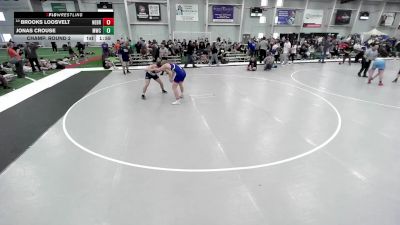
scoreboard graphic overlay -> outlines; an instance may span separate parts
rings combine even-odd
[[[15,40],[20,41],[69,41],[92,42],[99,42],[110,41],[112,35],[114,35],[114,12],[14,12],[14,36]]]

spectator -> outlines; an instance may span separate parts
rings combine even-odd
[[[106,60],[109,56],[110,55],[109,48],[108,44],[105,42],[103,42],[101,46],[102,50],[102,64],[105,69],[106,67]]]
[[[115,55],[118,55],[120,51],[119,52],[121,45],[120,39],[119,41],[118,39],[114,46],[114,51]]]
[[[216,46],[216,45],[215,41],[212,45],[212,46],[210,50],[211,56],[209,61],[209,65],[210,67],[213,63],[214,61],[216,65],[219,66],[218,55],[218,50]]]
[[[290,53],[290,58],[292,62],[293,63],[294,63],[294,59],[297,59],[297,51],[298,45],[299,43],[294,42],[294,44],[292,46]]]
[[[7,52],[9,56],[10,60],[10,63],[15,64],[16,71],[18,78],[24,78],[26,75],[23,70],[23,64],[22,59],[20,53],[21,51],[18,47],[16,51],[13,47],[14,47],[14,43],[12,42],[8,42],[7,45]]]
[[[259,44],[260,48],[260,61],[263,61],[267,55],[266,52],[267,54],[268,46],[268,42],[267,42],[265,37],[263,37]]]
[[[76,54],[72,48],[72,47],[69,42],[68,49],[70,61],[73,61],[74,59],[75,63],[76,64],[80,64],[79,61],[78,55]]]
[[[251,57],[247,68],[248,71],[256,71],[257,69],[257,61],[255,57]]]
[[[124,76],[127,73],[132,73],[129,70],[129,63],[130,59],[129,50],[129,42],[125,42],[125,44],[120,47],[119,52],[120,59],[122,66]],[[126,73],[125,71],[126,69]]]
[[[188,64],[192,64],[194,68],[198,67],[196,66],[193,58],[194,50],[195,49],[193,44],[191,40],[190,40],[187,47],[187,53],[186,51],[187,56],[187,60],[186,60],[184,68],[185,67],[186,69]]]
[[[0,85],[3,86],[4,89],[11,89],[11,88],[8,83],[8,82],[4,76],[4,75],[8,74],[4,71],[2,70],[0,70]]]
[[[33,43],[30,43],[27,49],[27,57],[29,61],[32,68],[32,72],[34,72],[36,71],[34,63],[38,67],[39,71],[41,71],[38,59],[37,51],[38,47],[37,44]]]
[[[161,45],[161,46],[159,50],[159,57],[163,60],[167,60],[167,58],[169,54],[169,52],[167,48],[162,44]]]
[[[271,51],[271,52],[274,56],[276,62],[277,64],[279,59],[280,61],[280,46],[278,42],[277,42],[272,46]]]
[[[153,62],[156,62],[159,56],[159,50],[156,40],[153,40],[152,45],[152,52]]]
[[[286,39],[286,40],[284,44],[283,51],[282,57],[283,55],[283,60],[282,65],[286,65],[288,62],[288,57],[290,53],[291,48],[291,44],[289,40],[290,39]]]
[[[328,38],[324,38],[323,40],[322,47],[322,53],[320,61],[321,63],[325,63],[325,60],[327,52],[328,52],[332,45],[331,43],[331,39],[329,36]]]
[[[52,49],[53,53],[56,52],[58,52],[57,46],[56,42],[51,42]]]
[[[143,42],[139,41],[135,44],[136,52],[138,54],[140,54],[141,47],[142,43]]]
[[[256,45],[253,39],[252,39],[248,42],[248,46],[249,54],[252,58],[253,57],[255,56],[256,46]]]
[[[264,63],[264,70],[267,71],[272,69],[274,62],[274,58],[270,52],[268,52],[266,57],[265,57],[263,61]]]

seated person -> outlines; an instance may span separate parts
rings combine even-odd
[[[104,66],[102,66],[106,69],[110,69],[111,68],[116,69],[116,67],[114,63],[108,58],[107,57],[104,61]]]
[[[0,69],[0,85],[3,86],[4,89],[11,89],[11,88],[8,83],[8,82],[4,76],[5,75],[7,74],[4,70],[3,71],[1,67]]]
[[[273,67],[274,62],[274,58],[270,52],[267,52],[267,55],[263,61],[264,63],[264,70],[271,70]]]
[[[32,72],[32,68],[30,62],[28,61],[27,60],[23,66],[23,70],[25,74],[26,73]]]
[[[227,54],[225,50],[221,48],[218,53],[218,58],[219,62],[221,62],[223,64],[227,64],[229,62],[226,57],[227,57]]]
[[[41,68],[41,70],[45,70],[44,71],[53,69],[53,66],[49,60],[41,58],[39,61],[39,64]]]
[[[248,71],[256,71],[257,69],[257,62],[255,57],[252,57],[249,62],[249,64],[247,68]]]

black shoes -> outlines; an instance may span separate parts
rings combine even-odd
[[[164,94],[165,94],[169,93],[165,90],[162,90],[163,95]]]
[[[144,101],[146,98],[146,97],[143,93],[141,97]]]

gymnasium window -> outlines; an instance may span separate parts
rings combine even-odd
[[[11,34],[2,34],[3,41],[6,42],[7,42],[12,38]]]
[[[2,12],[0,12],[0,21],[6,21],[5,18],[4,13]]]
[[[261,16],[259,20],[259,23],[266,23],[266,17],[265,16]]]

